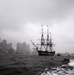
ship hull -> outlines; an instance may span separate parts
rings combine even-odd
[[[38,51],[38,55],[41,56],[54,56],[55,55],[55,51],[51,52],[45,51]]]

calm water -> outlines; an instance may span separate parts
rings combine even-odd
[[[50,63],[51,59],[53,62],[53,58],[49,57],[45,56],[47,57],[42,56],[44,57],[38,56],[32,56],[18,55],[9,56],[11,55],[8,56],[6,55],[2,56],[0,56],[0,75],[39,75],[40,72],[44,71],[45,68],[48,68],[56,66],[58,66],[54,64],[54,63]],[[72,59],[71,63],[68,64],[72,65],[73,64],[74,66],[74,63]],[[56,64],[57,62],[59,67],[59,64],[57,61]]]

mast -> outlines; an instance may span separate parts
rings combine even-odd
[[[52,48],[53,44],[52,42],[51,33],[50,34],[50,41],[49,44],[51,53],[52,52]]]
[[[47,46],[49,46],[49,29],[47,24]]]
[[[49,28],[47,24],[47,34],[46,45],[46,51],[48,51],[52,52],[52,48],[53,44],[52,42],[51,33],[50,33],[49,32]],[[49,38],[49,33],[50,35],[50,36]]]
[[[47,24],[47,34],[46,45],[46,51],[50,50],[49,49],[49,29]]]
[[[43,50],[44,44],[45,42],[43,32],[43,25],[40,26],[42,26],[42,30],[41,41],[41,50]]]

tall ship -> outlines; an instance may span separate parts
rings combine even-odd
[[[46,40],[44,37],[43,28],[43,24],[42,26],[42,31],[41,35],[40,44],[35,45],[37,44],[35,44],[30,40],[35,47],[36,50],[39,56],[54,56],[55,55],[55,51],[53,50],[53,46],[54,44],[52,42],[51,33],[49,33],[49,29],[47,24],[47,31]]]

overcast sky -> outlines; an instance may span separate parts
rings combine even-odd
[[[5,39],[9,42],[12,42],[14,47],[17,42],[27,42],[27,44],[31,44],[30,41],[30,39],[33,40],[36,44],[38,40],[41,32],[41,25],[44,25],[44,31],[46,31],[46,26],[49,25],[49,30],[52,34],[53,43],[55,44],[54,49],[57,52],[67,52],[74,53],[74,0],[0,0],[0,36],[2,40]]]

